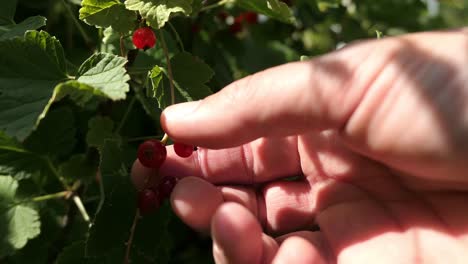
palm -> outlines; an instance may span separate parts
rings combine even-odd
[[[468,193],[460,191],[467,186],[454,186],[449,182],[434,182],[428,179],[404,175],[346,150],[333,135],[319,137],[313,136],[302,136],[302,142],[309,142],[299,153],[302,164],[308,164],[302,168],[308,179],[313,196],[315,217],[320,229],[315,235],[320,245],[326,245],[324,250],[330,258],[335,259],[340,263],[420,263],[454,263],[461,262],[464,255],[463,236],[466,236],[468,229],[468,212],[465,208],[468,198]]]

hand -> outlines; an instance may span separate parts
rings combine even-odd
[[[201,101],[171,106],[163,112],[161,124],[173,140],[200,146],[199,150],[187,159],[178,158],[169,146],[167,159],[159,174],[185,177],[176,187],[171,197],[172,208],[188,225],[202,232],[209,232],[213,238],[215,261],[219,263],[464,263],[468,255],[468,30],[424,33],[353,44],[343,49],[307,62],[292,63],[266,70],[233,83],[220,92]],[[133,180],[138,188],[152,172],[135,162],[132,172]],[[285,180],[298,175],[297,180]]]

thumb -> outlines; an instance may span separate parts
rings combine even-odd
[[[268,69],[237,81],[227,86],[219,92],[200,101],[178,104],[167,108],[162,114],[161,123],[165,131],[175,140],[210,148],[223,148],[235,146],[248,142],[260,137],[271,136],[285,136],[299,133],[312,129],[324,129],[341,127],[346,121],[362,97],[372,78],[385,64],[385,56],[380,52],[379,56],[373,56],[369,48],[374,46],[371,41],[360,44],[305,62],[291,63]],[[365,59],[369,57],[376,59],[370,63]]]

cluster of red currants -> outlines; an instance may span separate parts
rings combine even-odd
[[[174,177],[167,176],[158,180],[156,186],[147,187],[138,193],[138,207],[141,215],[145,215],[154,211],[160,207],[164,199],[168,198],[177,183],[178,179]],[[164,162],[166,160],[167,152],[166,148],[161,141],[155,140],[147,140],[139,146],[137,154],[139,162],[145,167],[158,170]],[[181,143],[174,143],[173,147],[176,154],[181,157],[186,158],[191,156],[194,150],[193,146],[188,145]]]

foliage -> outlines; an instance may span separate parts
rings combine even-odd
[[[220,89],[234,80],[268,67],[329,52],[356,39],[382,37],[418,31],[458,27],[468,24],[468,0],[435,1],[423,0],[340,1],[336,0],[224,0],[218,1],[184,0],[3,0],[0,9],[0,263],[122,263],[129,248],[129,259],[134,263],[211,263],[210,241],[194,233],[175,217],[166,202],[157,213],[139,219],[131,245],[127,244],[135,219],[137,191],[131,185],[129,172],[142,137],[161,138],[164,133],[159,126],[159,115],[165,107],[175,102],[199,100]],[[146,51],[135,49],[131,41],[132,31],[144,25],[153,27],[158,39],[155,47]],[[247,10],[260,14],[258,23],[242,23],[239,31],[233,31],[231,27],[235,17]]]

